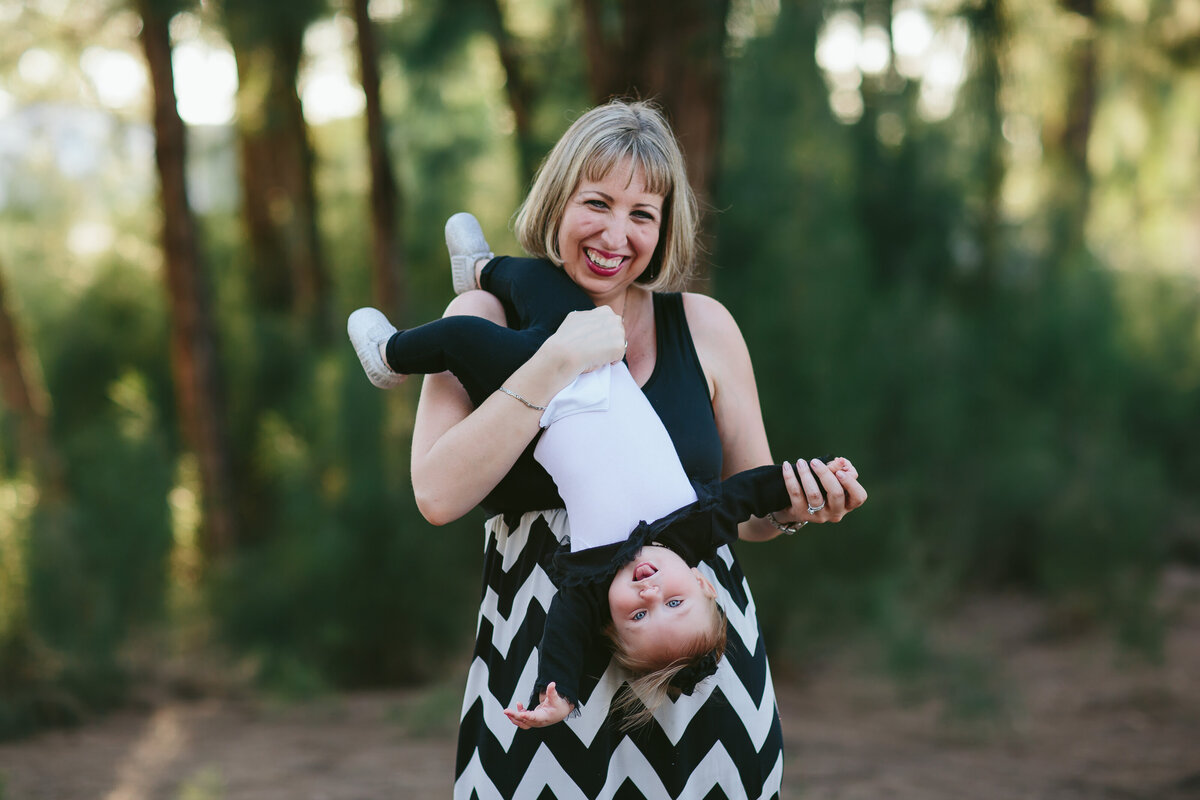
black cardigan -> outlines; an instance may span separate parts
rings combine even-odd
[[[584,652],[592,639],[599,637],[610,618],[607,592],[613,578],[646,544],[658,544],[672,549],[692,568],[715,553],[719,547],[737,540],[737,525],[752,516],[760,516],[791,505],[780,465],[769,465],[741,472],[723,481],[696,485],[698,500],[654,522],[641,522],[624,541],[574,552],[565,541],[556,552],[546,570],[558,589],[550,605],[539,650],[538,676],[529,704],[531,708],[540,704],[540,696],[550,682],[556,683],[556,692],[579,709],[579,692]]]

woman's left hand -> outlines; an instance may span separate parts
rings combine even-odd
[[[783,524],[817,522],[838,522],[850,511],[862,505],[867,500],[867,492],[859,482],[857,470],[849,460],[843,457],[833,458],[828,464],[816,459],[809,461],[786,462],[783,470],[785,484],[792,502],[790,508],[775,513],[776,518]]]

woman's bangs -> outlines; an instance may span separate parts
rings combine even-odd
[[[585,164],[582,173],[584,179],[590,182],[598,182],[604,180],[620,165],[627,161],[633,164],[635,172],[641,170],[647,192],[665,197],[669,194],[672,184],[671,170],[668,162],[664,155],[656,149],[643,146],[636,140],[622,136],[609,139],[597,148]]]
[[[637,147],[632,155],[632,160],[643,173],[646,191],[666,198],[670,195],[673,184],[673,177],[669,162],[663,153],[656,148],[644,147]]]

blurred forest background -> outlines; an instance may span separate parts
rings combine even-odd
[[[578,113],[616,93],[657,97],[676,125],[707,214],[705,267],[695,288],[720,298],[740,322],[753,358],[775,455],[837,452],[855,460],[872,500],[841,525],[741,550],[773,653],[783,666],[839,636],[868,637],[896,674],[936,670],[945,657],[925,634],[928,621],[974,592],[1018,591],[1038,598],[1061,633],[1101,627],[1138,657],[1157,659],[1168,620],[1153,603],[1163,568],[1200,558],[1200,0],[693,0],[295,0],[0,0],[0,616],[0,738],[116,707],[147,675],[241,674],[290,697],[343,688],[423,684],[464,658],[475,626],[482,512],[440,529],[423,522],[411,499],[407,458],[418,380],[385,394],[367,383],[343,331],[349,310],[373,303],[405,325],[434,319],[452,296],[441,227],[457,209],[477,214],[496,252],[517,252],[509,222],[542,155]]]

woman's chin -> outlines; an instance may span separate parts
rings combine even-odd
[[[567,271],[569,276],[578,285],[595,300],[610,293],[621,284],[620,269],[605,271],[595,270],[586,264],[576,269]]]

